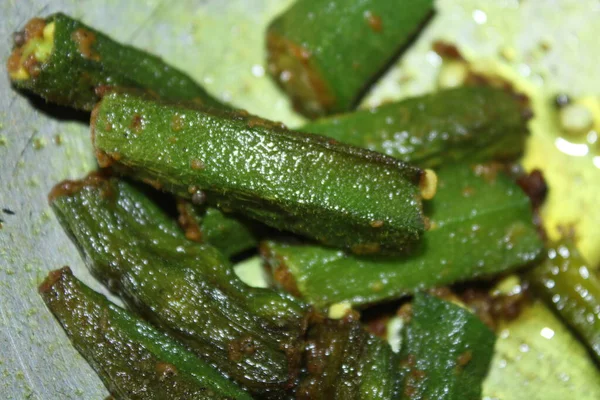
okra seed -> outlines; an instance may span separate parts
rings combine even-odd
[[[431,200],[435,196],[437,189],[437,183],[438,181],[436,173],[430,169],[425,169],[422,176],[420,181],[420,185],[421,195],[424,200]]]
[[[332,319],[340,319],[344,317],[348,311],[350,311],[352,308],[351,304],[347,302],[342,302],[340,303],[332,304],[328,311],[328,317]]]

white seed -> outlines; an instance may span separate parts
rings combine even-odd
[[[351,304],[347,302],[342,302],[331,305],[328,311],[328,317],[331,319],[340,319],[344,317],[348,311],[350,311],[352,308]]]
[[[420,187],[421,197],[425,200],[430,200],[436,195],[438,179],[436,174],[433,170],[429,169],[425,169],[423,174],[420,180]]]

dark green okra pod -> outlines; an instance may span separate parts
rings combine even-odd
[[[184,230],[187,238],[200,243],[207,243],[213,246],[227,257],[230,257],[247,250],[258,247],[259,237],[269,229],[256,221],[249,220],[238,215],[229,215],[213,207],[197,206],[186,200],[179,199],[177,203],[177,208],[179,216],[178,221],[180,225]]]
[[[411,39],[433,10],[433,0],[392,1],[388,0],[367,0],[350,2],[346,1],[298,0],[285,12],[273,21],[267,30],[268,70],[292,99],[297,110],[311,117],[349,110],[356,104],[368,86],[386,66]]]
[[[280,396],[293,386],[299,369],[301,342],[305,330],[307,306],[289,296],[270,289],[251,288],[241,282],[226,259],[214,247],[188,241],[176,223],[141,193],[125,182],[93,175],[83,181],[65,182],[57,186],[50,195],[51,204],[59,220],[80,249],[92,273],[127,302],[131,308],[175,336],[192,351],[254,394],[266,397]]]
[[[398,357],[385,341],[368,333],[358,321],[346,318],[342,320],[327,320],[317,323],[310,328],[308,335],[304,359],[306,371],[299,384],[296,394],[296,399],[307,400],[380,400],[393,399],[397,376]]]
[[[408,324],[402,332],[403,337],[401,351],[399,390],[401,399],[472,400],[480,400],[482,383],[487,374],[493,354],[495,339],[494,333],[480,320],[464,308],[432,296],[418,293],[412,304],[412,315]]]
[[[376,151],[423,168],[434,168],[446,163],[459,161],[484,162],[495,159],[513,159],[522,153],[528,131],[526,123],[529,112],[524,101],[515,94],[502,89],[487,87],[461,87],[383,105],[377,108],[350,113],[317,120],[304,126],[299,130],[323,135],[347,144]]]
[[[543,245],[532,222],[532,214],[529,200],[517,185],[507,176],[491,167],[459,165],[443,167],[438,172],[439,183],[436,197],[425,205],[431,227],[423,236],[423,241],[414,254],[402,257],[359,257],[336,250],[313,245],[290,245],[267,241],[262,247],[264,257],[278,279],[288,289],[320,307],[345,301],[357,306],[400,297],[420,289],[441,286],[482,276],[492,275],[526,265],[541,255]]]
[[[546,259],[538,266],[529,271],[526,275],[537,294],[543,298],[546,302],[579,336],[588,347],[596,360],[600,363],[600,282],[593,268],[589,268],[586,262],[573,244],[565,240],[549,247]]]
[[[168,65],[159,58],[137,49],[114,41],[102,33],[64,14],[58,13],[44,19],[35,18],[28,22],[23,32],[16,33],[15,48],[8,61],[7,67],[11,80],[15,86],[32,91],[51,102],[85,110],[91,110],[99,99],[97,89],[105,86],[135,88],[145,90],[162,97],[174,100],[183,100],[214,107],[225,107],[209,95],[198,83],[182,72]]]
[[[276,228],[306,235],[328,245],[347,248],[358,253],[401,252],[418,240],[424,228],[419,184],[428,187],[427,176],[421,170],[381,154],[333,142],[326,137],[289,131],[271,122],[237,112],[217,111],[208,112],[170,105],[128,94],[112,93],[104,97],[92,114],[92,136],[100,165],[116,165],[124,172],[181,196],[198,201],[206,199],[207,204],[245,215]]]
[[[111,303],[103,296],[93,291],[74,277],[68,267],[66,268],[52,272],[40,286],[39,291],[47,306],[62,326],[75,347],[94,369],[111,393],[119,399],[127,400],[198,399],[210,400],[215,399],[252,399],[249,395],[239,388],[211,366],[197,357],[171,338],[135,316]]]

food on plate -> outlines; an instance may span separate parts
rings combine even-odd
[[[47,306],[66,332],[74,346],[94,369],[113,395],[120,399],[223,399],[241,399],[248,400],[253,398],[238,387],[206,362],[201,360],[172,338],[136,316],[110,302],[103,296],[95,292],[74,277],[70,269],[66,267],[50,273],[39,288],[39,292]]]
[[[400,391],[403,399],[474,400],[481,400],[481,387],[491,363],[496,338],[493,332],[480,320],[467,310],[459,306],[427,294],[419,293],[414,298],[408,323],[402,334],[402,347],[400,353]]]
[[[538,266],[525,273],[537,295],[541,297],[577,334],[586,345],[595,359],[600,363],[600,281],[594,269],[590,267],[570,240],[566,239],[560,242],[548,244],[546,259]]]
[[[381,154],[334,142],[325,137],[291,131],[273,122],[236,111],[221,111],[183,107],[125,93],[109,93],[96,106],[91,119],[92,139],[99,165],[116,167],[124,173],[197,203],[206,202],[225,211],[234,211],[273,227],[307,236],[328,245],[346,248],[355,253],[402,252],[418,241],[424,229],[420,185],[427,187],[431,178],[418,168]]]
[[[299,0],[283,13],[273,20],[267,31],[268,71],[290,97],[298,111],[308,116],[313,117],[346,111],[353,108],[372,82],[411,40],[433,12],[433,0],[394,1],[386,0],[341,1]]]
[[[433,93],[384,104],[377,108],[365,109],[315,120],[301,127],[302,131],[323,135],[347,144],[372,150],[424,168],[436,168],[452,162],[486,162],[493,159],[505,161],[514,159],[523,152],[528,131],[527,122],[530,112],[525,99],[502,88],[468,86]]]
[[[526,266],[542,256],[543,244],[533,223],[530,201],[515,182],[494,165],[472,166],[457,164],[443,167],[438,170],[439,181],[437,195],[425,207],[429,228],[423,236],[420,247],[412,255],[397,257],[361,257],[345,253],[339,249],[332,249],[311,244],[289,244],[282,242],[270,241],[263,244],[262,251],[264,258],[283,287],[320,307],[342,302],[362,306],[411,294],[421,290],[492,275]]]
[[[503,80],[470,71],[457,48],[439,41],[433,50],[461,65],[458,72],[442,66],[438,86],[453,88],[363,110],[353,109],[368,87],[427,21],[433,10],[432,0],[392,2],[387,0],[333,1],[299,0],[271,23],[266,34],[269,70],[302,114],[319,118],[293,130],[218,102],[191,78],[152,55],[120,43],[69,16],[60,13],[30,20],[18,34],[6,68],[12,84],[61,105],[91,112],[91,141],[100,169],[83,179],[60,182],[49,194],[49,203],[95,278],[128,306],[125,311],[80,282],[67,267],[51,272],[39,288],[40,295],[83,357],[90,363],[113,396],[123,399],[479,399],[494,353],[495,335],[483,321],[496,330],[503,316],[517,322],[522,305],[536,297],[544,299],[600,360],[600,281],[570,242],[547,243],[540,212],[548,187],[538,169],[527,175],[514,161],[524,151],[531,114],[529,99]],[[516,270],[529,282],[515,293],[503,293],[499,286]],[[575,121],[582,113],[571,110],[569,121],[581,133],[592,125]]]
[[[89,269],[98,279],[121,297],[135,311],[176,338],[191,351],[254,394],[282,395],[292,387],[299,370],[300,354],[308,310],[305,304],[273,289],[253,288],[246,285],[236,276],[230,263],[212,246],[187,240],[175,221],[162,212],[155,204],[132,186],[115,178],[109,179],[94,174],[82,181],[66,181],[56,186],[50,196],[51,204],[62,225],[80,249]]]
[[[45,18],[33,18],[26,25],[23,31],[15,34],[15,47],[7,62],[7,68],[11,81],[16,87],[36,93],[50,102],[90,111],[97,102],[105,87],[136,88],[160,97],[175,100],[183,100],[212,107],[225,107],[189,76],[164,62],[158,57],[133,47],[116,42],[104,34],[65,14],[58,13]]]

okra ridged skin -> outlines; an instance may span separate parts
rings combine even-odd
[[[570,239],[564,241],[549,245],[546,259],[538,266],[528,271],[526,275],[534,290],[566,323],[577,334],[590,350],[593,357],[600,363],[600,281],[594,269],[586,262]]]
[[[423,168],[434,168],[444,164],[462,161],[471,163],[514,159],[523,152],[528,132],[527,124],[528,110],[522,99],[503,89],[488,87],[461,87],[385,104],[373,109],[367,109],[316,120],[301,127],[302,131],[323,135],[347,144],[376,151]]]
[[[197,206],[186,200],[179,200],[177,206],[179,216],[178,220],[180,225],[184,230],[187,238],[201,243],[207,243],[213,246],[228,258],[245,251],[258,247],[259,239],[262,233],[268,231],[267,227],[255,221],[244,218],[238,215],[229,215],[213,207]]]
[[[51,192],[51,204],[59,220],[79,248],[90,270],[98,279],[115,292],[134,310],[154,324],[171,334],[204,360],[254,394],[266,397],[278,397],[293,387],[299,368],[300,355],[307,315],[307,306],[290,296],[271,289],[252,288],[241,282],[226,259],[214,247],[187,240],[179,227],[151,201],[130,185],[122,181],[92,175],[83,181],[63,182]]]
[[[211,366],[197,357],[167,335],[125,310],[111,303],[103,296],[95,292],[74,277],[70,269],[66,267],[60,270],[52,271],[39,288],[39,292],[47,306],[62,326],[74,346],[95,370],[113,396],[120,400],[211,399],[240,399],[250,400],[251,396],[242,390]]]
[[[289,131],[277,124],[238,112],[190,109],[127,94],[111,93],[103,98],[92,114],[92,135],[98,161],[103,166],[113,165],[124,173],[186,198],[205,198],[208,205],[247,216],[272,227],[307,236],[327,245],[345,248],[357,253],[397,253],[405,251],[418,241],[424,229],[419,183],[423,174],[421,170],[385,155],[338,143],[317,135]]]
[[[212,107],[226,107],[211,96],[197,83],[187,75],[164,62],[160,58],[130,46],[116,42],[104,34],[62,13],[57,13],[42,20],[38,18],[29,23],[25,30],[25,43],[21,46],[17,45],[8,63],[9,76],[16,87],[32,91],[50,102],[90,111],[99,99],[98,89],[105,87],[120,87],[142,89],[160,97],[175,100],[188,101]],[[37,33],[31,28],[31,24],[37,24],[41,27],[43,23],[49,27],[44,33],[38,28]],[[43,54],[37,51],[38,59],[34,48],[49,48]]]
[[[480,400],[482,385],[489,369],[494,349],[495,335],[485,324],[469,311],[457,305],[423,293],[417,293],[412,304],[412,317],[402,333],[403,338],[400,353],[400,366],[399,393],[401,399],[473,400]]]
[[[314,245],[297,245],[271,241],[261,244],[261,250],[264,258],[276,277],[285,277],[283,286],[321,308],[338,302],[348,302],[356,306],[394,299],[421,289],[442,286],[483,276],[489,276],[527,265],[540,257],[543,250],[543,244],[532,221],[530,201],[513,180],[501,172],[485,166],[452,165],[439,169],[438,174],[438,189],[435,197],[426,204],[425,211],[429,218],[429,229],[423,236],[423,241],[412,255],[397,257],[360,257],[337,250]]]
[[[268,71],[291,98],[296,109],[309,117],[313,117],[345,111],[353,108],[369,85],[385,68],[418,31],[433,10],[433,0],[394,1],[386,0],[342,1],[299,0],[271,23],[267,31]]]
[[[393,399],[397,379],[398,357],[387,343],[365,331],[359,321],[344,320],[326,320],[312,326],[308,334],[304,361],[306,370],[296,391],[296,398],[300,400],[382,400]]]

